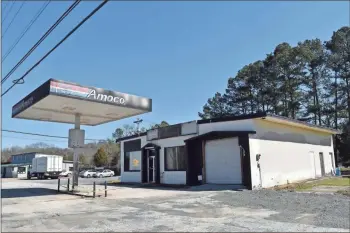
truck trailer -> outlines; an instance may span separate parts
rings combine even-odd
[[[49,178],[53,179],[57,179],[62,171],[63,163],[63,158],[62,156],[54,155],[45,155],[47,156],[33,158],[32,163],[32,167],[30,173],[30,177],[28,178],[36,177],[39,179],[45,179]]]

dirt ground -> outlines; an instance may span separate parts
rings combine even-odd
[[[217,231],[286,231],[349,232],[349,213],[350,209],[348,197],[340,195],[320,195],[268,190],[254,191],[234,191],[221,187],[221,191],[202,191],[198,188],[185,190],[130,187],[113,187],[113,191],[110,191],[107,198],[88,198],[56,193],[57,185],[51,181],[23,180],[2,181],[2,231],[23,232],[49,231],[54,232],[68,232],[107,231],[112,232],[129,231],[156,231],[160,232],[169,231],[189,231],[193,232],[204,231],[208,232]]]

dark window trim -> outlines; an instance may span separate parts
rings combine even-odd
[[[125,142],[127,140],[132,139],[136,138],[134,139],[141,139],[141,137],[146,136],[147,136],[147,132],[141,132],[143,133],[127,136],[116,139],[116,143],[121,142]]]
[[[181,133],[181,124],[173,124],[175,125],[171,125],[163,127],[159,127],[158,130],[158,139],[164,139],[176,137],[182,136]],[[178,134],[175,135],[160,135],[162,134],[162,130],[164,131],[170,128],[172,128],[177,129],[176,133]]]
[[[140,151],[138,150],[135,150],[131,151],[125,151],[124,154],[124,167],[123,168],[124,172],[141,172],[141,169],[137,170],[130,170],[130,164],[129,165],[129,169],[127,170],[125,170],[126,160],[125,162],[126,153],[135,152],[136,151]],[[142,156],[142,151],[141,153],[141,158]],[[129,163],[130,163],[130,159],[129,158]]]
[[[164,171],[182,172],[187,171],[187,168],[183,169],[178,169],[180,170],[174,169],[167,169],[166,166],[167,161],[166,150],[168,148],[173,148],[184,147],[184,149],[186,149],[185,145],[180,145],[182,146],[176,146],[164,147]],[[186,150],[185,152],[185,157],[186,155]],[[186,165],[187,167],[187,164]]]

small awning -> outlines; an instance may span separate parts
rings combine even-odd
[[[187,142],[198,140],[210,140],[227,138],[234,137],[245,136],[249,134],[256,134],[256,131],[213,131],[200,135],[190,138],[183,141]]]
[[[147,143],[146,145],[141,148],[142,149],[152,148],[156,149],[160,149],[161,147],[153,143]]]

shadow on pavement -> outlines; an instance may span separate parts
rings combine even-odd
[[[181,191],[191,191],[195,192],[210,191],[244,191],[248,190],[247,188],[241,185],[222,185],[206,184],[194,186],[176,185],[155,184],[151,184],[129,183],[115,183],[113,184],[107,184],[107,186],[114,187],[123,187],[134,188],[149,189],[160,190]]]
[[[1,189],[1,198],[12,198],[27,197],[44,196],[55,195],[59,194],[56,190],[44,188],[19,188],[15,189]]]

